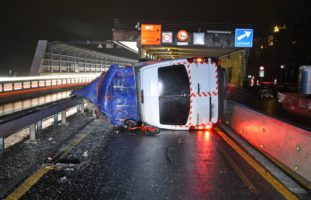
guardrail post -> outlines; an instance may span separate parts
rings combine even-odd
[[[4,143],[4,138],[0,138],[0,157],[3,153],[5,148]]]
[[[84,103],[83,103],[79,105],[80,109],[80,112],[83,113],[84,113]]]
[[[97,118],[96,110],[94,110],[96,109],[92,110],[92,117]]]
[[[58,123],[58,113],[54,115],[54,125],[57,125]]]
[[[30,137],[30,141],[35,141],[36,139],[36,128],[35,124],[31,124],[29,127]]]
[[[40,133],[42,132],[42,121],[41,120],[37,122],[37,132]]]
[[[64,125],[66,124],[66,110],[65,110],[61,112],[61,124]]]

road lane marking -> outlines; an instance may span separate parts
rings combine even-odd
[[[298,198],[292,193],[280,182],[268,171],[259,164],[252,158],[240,147],[222,131],[218,128],[214,128],[219,136],[229,145],[251,166],[271,185],[284,197],[288,199],[298,200]]]
[[[52,166],[46,166],[42,167],[38,170],[31,176],[29,177],[20,185],[11,193],[4,199],[6,200],[17,200],[21,198],[26,192],[30,190],[30,188],[34,185],[47,173],[55,167]]]
[[[48,165],[40,168],[33,174],[29,177],[21,184],[11,193],[4,199],[7,200],[18,200],[37,183],[43,176],[51,170],[59,170],[59,166],[52,166]],[[85,127],[77,133],[73,139],[61,150],[61,156],[57,159],[61,159],[63,158],[70,153],[71,150],[88,136],[95,128],[95,127],[88,128],[94,124],[92,123],[91,123]]]
[[[59,159],[62,159],[71,152],[72,149],[88,136],[89,132],[92,132],[90,131],[87,133],[83,133],[79,134],[77,138],[75,138],[66,146],[61,155]]]
[[[217,149],[227,162],[232,168],[238,176],[243,182],[249,190],[253,193],[258,194],[258,191],[256,187],[255,186],[245,174],[239,167],[235,161],[227,154],[221,145],[217,145]]]

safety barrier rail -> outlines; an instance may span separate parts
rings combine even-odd
[[[10,136],[16,133],[25,128],[29,127],[29,134],[30,140],[36,140],[36,133],[41,132],[42,128],[42,122],[47,119],[53,117],[54,119],[54,124],[58,124],[59,114],[61,114],[61,123],[66,125],[66,111],[72,108],[77,107],[78,111],[84,112],[84,106],[85,102],[80,98],[67,98],[69,99],[62,100],[45,105],[32,108],[28,110],[10,115],[0,119],[0,155],[3,153],[5,148],[4,143],[5,138]]]
[[[90,82],[100,75],[100,73],[89,73],[91,74],[70,75],[66,75],[44,76],[40,76],[18,77],[0,77],[0,93],[16,91],[31,89],[36,88],[40,88],[56,86],[61,86],[79,84],[86,83]]]

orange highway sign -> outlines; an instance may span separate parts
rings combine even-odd
[[[141,27],[141,45],[161,45],[161,25],[157,24],[142,24]]]

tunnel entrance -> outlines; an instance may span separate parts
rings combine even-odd
[[[180,22],[158,21],[136,20],[124,20],[116,19],[114,20],[113,35],[113,40],[136,51],[139,59],[158,60],[163,60],[180,58],[199,57],[217,57],[222,61],[222,65],[226,70],[231,84],[238,85],[242,85],[244,79],[247,74],[247,64],[249,48],[243,48],[235,47],[235,29],[240,28],[250,28],[250,25],[232,24],[216,24],[197,22]]]

